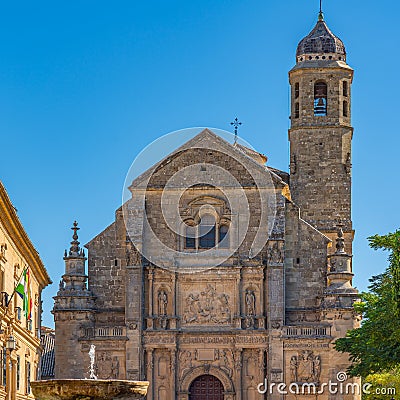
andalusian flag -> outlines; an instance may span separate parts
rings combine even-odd
[[[30,275],[29,268],[27,268],[23,273],[21,280],[17,286],[15,290],[20,296],[23,300],[23,309],[25,313],[26,319],[29,320],[31,319],[31,314],[32,304],[30,284]]]

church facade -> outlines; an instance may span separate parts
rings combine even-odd
[[[351,217],[351,89],[353,70],[347,65],[344,44],[329,30],[321,13],[315,29],[298,44],[295,65],[289,74],[291,89],[290,174],[267,166],[265,156],[236,142],[232,144],[206,129],[134,180],[130,186],[131,197],[115,214],[115,221],[86,245],[88,257],[80,246],[76,222],[70,250],[64,254],[65,268],[53,309],[56,331],[56,378],[80,378],[89,376],[89,347],[96,345],[96,374],[101,378],[150,380],[148,400],[216,400],[295,399],[305,389],[304,399],[317,398],[306,388],[315,387],[319,399],[357,399],[361,397],[351,392],[331,393],[323,386],[331,382],[358,383],[343,375],[349,364],[347,356],[334,351],[334,341],[361,323],[353,307],[358,292],[352,286],[352,243],[354,235]]]

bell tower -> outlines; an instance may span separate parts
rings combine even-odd
[[[320,12],[317,23],[311,32],[297,45],[296,64],[289,73],[291,89],[291,126],[289,130],[290,152],[290,183],[292,199],[300,207],[301,217],[333,240],[336,236],[336,225],[342,224],[347,250],[351,255],[351,244],[353,237],[351,214],[351,146],[353,130],[351,123],[351,86],[353,78],[353,70],[346,62],[346,52],[343,42],[331,32],[326,23],[322,12]]]

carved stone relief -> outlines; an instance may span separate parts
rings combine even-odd
[[[188,295],[185,300],[185,306],[183,314],[183,321],[187,324],[226,324],[231,322],[231,308],[229,302],[229,295],[224,293],[218,294],[214,286],[210,284],[207,284],[206,288],[198,293],[195,292]]]
[[[179,364],[180,372],[179,376],[182,378],[191,370],[200,366],[207,367],[205,368],[216,367],[223,371],[230,378],[232,377],[236,362],[233,350],[229,349],[198,349],[196,350],[181,350],[179,354]]]
[[[120,374],[120,364],[118,356],[112,356],[106,352],[100,352],[96,357],[97,377],[103,379],[118,379]]]
[[[311,382],[315,383],[319,382],[321,371],[321,357],[318,355],[314,355],[313,351],[307,350],[303,350],[297,355],[293,355],[290,360],[290,366],[291,382]]]
[[[260,375],[264,367],[264,362],[263,353],[256,349],[246,349],[243,353],[243,374],[245,379],[250,382],[256,381],[260,379]]]
[[[128,235],[126,238],[125,257],[126,261],[126,265],[141,265],[142,258],[140,253],[130,239]]]
[[[270,265],[283,264],[284,260],[284,253],[283,248],[284,242],[282,241],[273,241],[269,243],[268,250],[268,264]]]

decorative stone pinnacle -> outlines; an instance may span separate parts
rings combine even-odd
[[[336,253],[345,253],[344,248],[343,228],[343,225],[339,224],[337,226],[337,230],[336,249]]]
[[[74,231],[73,236],[72,235],[73,240],[71,243],[70,254],[73,253],[79,253],[80,248],[79,247],[80,242],[78,240],[78,236],[77,232],[80,228],[79,229],[78,224],[75,220],[71,229]]]

